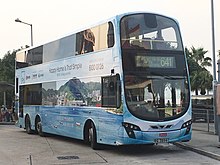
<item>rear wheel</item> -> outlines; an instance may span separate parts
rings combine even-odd
[[[31,123],[30,118],[28,115],[25,120],[25,128],[27,133],[30,134],[34,132],[31,130]]]
[[[42,123],[40,118],[38,118],[36,122],[36,129],[37,133],[41,136],[44,136],[44,134],[42,130]]]

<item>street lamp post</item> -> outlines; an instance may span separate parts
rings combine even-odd
[[[215,50],[215,31],[214,26],[215,28],[214,23],[214,5],[213,0],[211,0],[211,24],[212,40],[212,54],[213,60],[212,58],[213,66],[213,104],[214,118],[215,130],[215,134],[219,134],[218,123],[219,123],[218,116],[216,112],[217,112],[216,101],[216,91],[217,93],[216,88],[217,83],[216,76],[216,67]]]
[[[215,57],[215,30],[214,26],[215,28],[214,15],[214,4],[213,0],[211,0],[211,15],[212,31],[212,45],[213,61],[213,109],[215,113],[214,117],[215,127],[215,134],[218,134],[218,140],[220,143],[220,115],[216,112],[218,111],[217,106],[217,101],[220,101],[216,99],[217,93],[216,87],[219,82],[217,82],[216,77]],[[220,148],[220,145],[219,146]]]
[[[14,20],[16,21],[14,22],[17,22],[25,24],[30,26],[31,28],[31,46],[33,46],[33,31],[32,24],[27,23],[22,21],[18,18]]]

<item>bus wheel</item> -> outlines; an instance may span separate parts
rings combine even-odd
[[[30,118],[28,115],[25,120],[25,128],[27,133],[30,134],[34,132],[31,130],[31,123]]]
[[[91,125],[88,131],[89,131],[88,136],[88,138],[91,148],[95,150],[98,149],[99,149],[99,147],[97,143],[97,138],[96,129],[94,123],[91,122]]]
[[[41,136],[44,136],[44,134],[42,130],[42,124],[40,118],[38,118],[36,122],[36,129],[37,133]]]

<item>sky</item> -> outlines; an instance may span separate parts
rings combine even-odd
[[[1,45],[0,50],[0,59],[9,51],[13,51],[31,44],[31,37],[30,26],[15,22],[15,19],[18,18],[24,22],[32,24],[33,28],[33,40],[34,46],[40,45],[67,35],[79,28],[90,25],[105,19],[124,12],[135,11],[139,11],[154,12],[172,17],[178,20],[182,34],[184,46],[188,48],[193,46],[197,48],[201,47],[209,51],[206,55],[212,58],[212,49],[211,4],[211,0],[130,0],[55,0],[8,0],[2,2],[0,8],[0,41]],[[220,48],[220,0],[213,0],[214,4],[215,28],[215,35],[216,57]]]

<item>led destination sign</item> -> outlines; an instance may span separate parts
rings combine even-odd
[[[167,57],[161,56],[136,56],[135,59],[136,67],[140,67],[157,68],[176,68],[176,64],[175,57],[169,57],[165,56]]]

